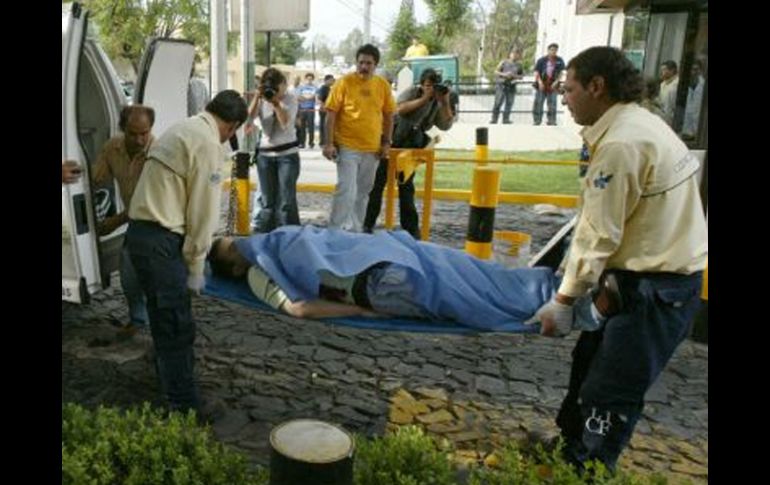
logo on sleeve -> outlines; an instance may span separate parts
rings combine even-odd
[[[215,172],[211,174],[210,179],[210,183],[213,185],[217,185],[221,183],[221,175],[219,172]]]
[[[601,170],[600,173],[593,181],[594,186],[597,188],[602,189],[606,188],[608,184],[613,177],[613,175],[611,174],[604,175]]]

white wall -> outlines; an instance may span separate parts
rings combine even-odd
[[[576,15],[576,0],[541,0],[538,21],[538,41],[536,53],[536,59],[546,54],[548,45],[555,42],[559,45],[559,54],[567,63],[573,57],[587,48],[594,46],[606,46],[611,35],[609,45],[616,47],[621,47],[624,22],[624,14],[620,12],[615,14],[606,14]]]

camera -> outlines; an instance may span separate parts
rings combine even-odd
[[[448,93],[449,89],[449,87],[444,84],[435,84],[434,87],[435,92],[442,96]]]
[[[267,84],[264,84],[260,86],[260,90],[262,94],[263,97],[268,101],[269,101],[277,94],[278,90],[278,88]]]

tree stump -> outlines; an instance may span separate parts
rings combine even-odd
[[[270,485],[353,485],[353,459],[355,444],[351,434],[339,427],[322,421],[307,419],[297,419],[280,424],[271,431],[270,438],[271,457],[270,462]]]

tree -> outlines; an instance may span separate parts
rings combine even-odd
[[[195,44],[198,58],[207,58],[209,51],[209,0],[86,0],[82,2],[91,12],[99,33],[100,40],[107,54],[112,58],[124,57],[138,70],[142,53],[149,39],[156,37],[183,38],[191,41]]]
[[[316,60],[320,61],[327,65],[332,63],[334,54],[334,50],[327,36],[321,35],[316,35],[311,43],[305,46],[303,52],[303,58],[305,59],[312,60],[314,54]],[[313,53],[313,49],[316,51]]]
[[[338,49],[339,54],[344,56],[346,64],[355,64],[355,54],[358,49],[363,43],[364,36],[362,31],[357,26],[348,34],[344,40],[340,42]]]
[[[530,69],[534,63],[537,39],[539,0],[495,0],[489,14],[486,35],[486,47],[483,63],[484,69],[488,72],[492,71],[499,61],[507,57],[508,52],[512,49],[519,49],[522,54],[522,63],[526,71]]]
[[[272,32],[270,35],[271,46],[270,60],[271,64],[283,64],[294,65],[302,56],[304,38],[298,34],[293,32]],[[266,43],[267,37],[265,33],[257,33],[255,36],[255,56],[258,64],[264,64],[267,60],[266,51],[267,47]]]
[[[468,24],[468,14],[470,9],[471,0],[424,0],[431,11],[430,31],[434,34],[435,39],[438,43],[442,43],[452,37],[458,32],[463,31]]]
[[[411,44],[411,39],[418,34],[418,27],[413,12],[413,0],[402,0],[398,15],[392,27],[387,39],[387,43],[389,47],[386,64],[392,64],[398,62],[402,57],[407,49]]]

